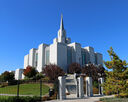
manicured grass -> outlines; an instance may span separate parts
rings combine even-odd
[[[20,88],[19,93],[21,95],[36,95],[36,96],[40,95],[40,84],[38,83],[32,83],[28,84],[20,84]],[[0,94],[17,94],[17,85],[11,85],[13,86],[8,86],[1,88],[0,89]],[[43,84],[42,87],[42,93],[44,96],[47,92],[48,94],[49,87]]]
[[[128,98],[101,98],[100,101],[107,102],[128,102]]]

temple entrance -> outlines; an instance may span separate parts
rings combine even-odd
[[[59,83],[59,98],[60,100],[67,99],[71,99],[84,98],[84,87],[83,78],[81,76],[77,77],[74,75],[68,75],[70,76],[65,76],[61,77],[63,76],[58,77]],[[92,77],[86,77],[86,96],[88,97],[92,97],[93,95],[92,79]],[[99,94],[102,95],[103,95],[103,87],[101,85],[104,81],[104,79],[103,78],[99,78],[98,80],[99,84]]]
[[[65,77],[61,77],[57,78],[59,79],[59,98],[60,100],[64,99],[83,98],[84,97],[83,82],[83,78],[81,77],[77,77],[74,75],[69,75]]]

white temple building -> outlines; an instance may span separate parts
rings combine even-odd
[[[103,65],[103,57],[101,53],[99,53],[95,52],[93,47],[86,47],[82,48],[80,43],[76,43],[76,42],[71,43],[71,39],[68,37],[67,36],[66,31],[64,27],[63,20],[63,16],[61,16],[60,29],[58,31],[58,37],[53,39],[53,43],[49,45],[43,43],[39,45],[37,49],[35,48],[30,49],[29,54],[25,55],[24,58],[24,69],[29,65],[36,68],[38,72],[41,72],[45,65],[51,64],[55,64],[62,68],[66,73],[67,69],[67,68],[71,63],[76,62],[80,64],[80,65],[84,65],[90,63],[97,65]]]

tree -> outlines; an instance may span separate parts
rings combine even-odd
[[[91,64],[87,64],[89,65],[85,65],[82,69],[82,73],[85,74],[87,75],[85,76],[92,77],[93,80],[96,81],[97,81],[99,77],[105,77],[105,71],[104,73],[105,69],[102,65],[98,66]]]
[[[76,63],[73,63],[69,65],[68,71],[70,74],[79,73],[77,74],[81,73],[81,68],[80,64]]]
[[[37,72],[38,71],[34,70],[36,69],[30,66],[27,66],[25,70],[24,68],[24,73],[23,73],[26,77],[30,78],[34,78],[32,77],[36,76]]]
[[[120,95],[123,94],[127,94],[128,97],[128,81],[127,83],[128,77],[128,69],[127,65],[128,65],[125,60],[121,60],[115,52],[114,53],[112,46],[109,51],[108,49],[108,51],[111,61],[108,61],[104,62],[106,67],[110,70],[109,71],[105,71],[106,75],[106,80],[103,86],[104,86],[104,90],[106,94],[116,94]]]
[[[101,77],[105,78],[106,77],[105,72],[105,68],[101,65],[99,65],[98,68],[98,76]]]
[[[14,73],[12,72],[5,71],[5,72],[1,74],[0,79],[2,81],[8,81],[9,82],[14,80]]]
[[[58,77],[58,76],[62,76],[65,75],[65,72],[58,66],[54,64],[49,64],[51,65],[46,65],[43,69],[43,73],[48,77],[49,77],[51,81],[55,81]]]

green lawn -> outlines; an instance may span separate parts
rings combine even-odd
[[[128,102],[128,98],[101,98],[100,101],[107,102]]]
[[[40,84],[38,83],[33,83],[31,84],[21,84],[20,86],[20,90],[19,91],[20,95],[36,95],[36,96],[40,95]],[[11,85],[13,86],[9,86],[1,88],[0,89],[0,94],[17,94],[17,85]],[[42,93],[44,96],[47,92],[48,94],[49,87],[43,84],[42,87]]]

